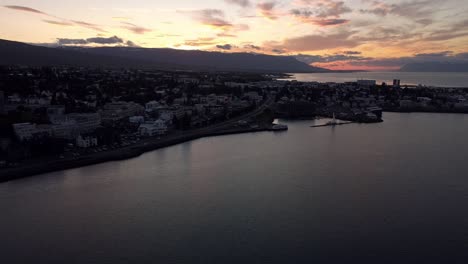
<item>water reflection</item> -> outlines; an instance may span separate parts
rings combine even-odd
[[[7,263],[122,263],[299,263],[308,262],[331,263],[406,263],[458,263],[448,258],[466,259],[468,216],[462,205],[468,204],[468,180],[465,175],[468,167],[467,115],[417,114],[384,114],[385,123],[368,125],[353,124],[337,127],[309,128],[313,121],[280,121],[289,125],[289,131],[281,133],[256,133],[206,138],[144,154],[134,159],[107,163],[18,180],[0,185],[0,224],[2,259]]]

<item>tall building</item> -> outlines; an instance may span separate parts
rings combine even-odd
[[[401,87],[400,86],[401,81],[398,79],[394,79],[393,82],[393,87],[397,88]]]

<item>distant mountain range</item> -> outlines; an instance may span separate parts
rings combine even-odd
[[[5,40],[0,40],[0,65],[52,66],[79,66],[121,68],[143,68],[181,70],[207,70],[230,71],[263,72],[307,73],[318,72],[327,72],[330,70],[311,66],[289,56],[276,56],[247,53],[229,53],[167,49],[116,47],[86,48],[82,47],[45,47]]]
[[[423,62],[419,63],[411,63],[404,66],[400,69],[400,71],[407,72],[468,72],[468,62]]]

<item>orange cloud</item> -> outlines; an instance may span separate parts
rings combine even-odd
[[[275,5],[276,7],[277,3],[273,1],[269,2],[262,2],[257,4],[257,8],[260,13],[265,17],[272,20],[276,20],[278,17],[277,15],[274,11]]]
[[[60,21],[44,19],[42,21],[49,24],[61,26],[73,26],[73,23],[68,22],[64,21]]]

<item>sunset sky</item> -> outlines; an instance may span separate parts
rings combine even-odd
[[[378,70],[397,69],[408,62],[433,61],[468,61],[468,0],[352,0],[346,1],[324,0],[287,0],[267,1],[245,0],[179,0],[175,1],[145,0],[124,1],[120,0],[83,0],[79,1],[21,0],[12,1],[0,0],[0,38],[31,43],[62,45],[109,45],[211,50],[227,52],[251,52],[281,55],[293,55],[305,62],[318,66],[334,69],[355,69]]]

